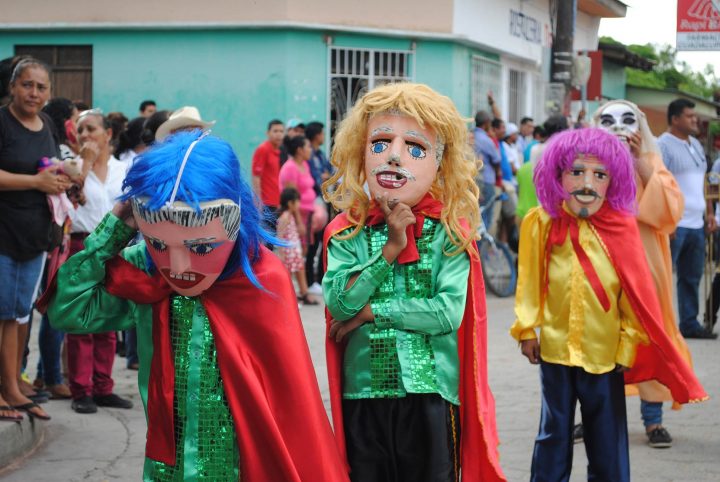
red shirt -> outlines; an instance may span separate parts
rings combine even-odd
[[[252,162],[252,175],[260,177],[261,199],[264,205],[275,208],[279,207],[280,191],[278,179],[279,175],[279,163],[280,150],[275,148],[269,141],[264,141],[256,150],[253,155]]]

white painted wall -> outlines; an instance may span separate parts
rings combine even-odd
[[[488,49],[509,57],[516,57],[520,60],[538,65],[542,63],[542,48],[551,46],[551,27],[548,0],[453,0],[453,33],[484,46]],[[578,12],[576,20],[575,50],[595,50],[597,46],[598,32],[600,19],[592,17],[582,12]],[[519,12],[538,23],[540,43],[529,40],[511,34],[511,11]]]

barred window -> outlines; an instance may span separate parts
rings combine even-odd
[[[471,60],[471,90],[472,116],[479,110],[491,111],[487,101],[487,95],[490,90],[498,101],[501,93],[501,65],[499,62],[479,56],[473,56]]]
[[[329,125],[329,131],[333,137],[338,125],[344,118],[356,101],[369,90],[377,86],[394,82],[409,81],[414,80],[414,52],[410,50],[392,50],[349,48],[331,46],[329,53],[329,111],[328,115]]]

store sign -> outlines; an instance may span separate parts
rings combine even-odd
[[[677,27],[677,50],[720,50],[720,0],[678,0]]]
[[[536,44],[542,44],[543,30],[542,24],[538,20],[523,13],[510,9],[510,34],[514,36]]]

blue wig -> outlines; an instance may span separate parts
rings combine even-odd
[[[262,288],[251,267],[259,256],[260,246],[263,242],[278,243],[277,239],[262,227],[263,219],[259,211],[252,191],[241,175],[239,162],[229,143],[213,136],[206,136],[195,145],[187,161],[176,196],[176,201],[182,201],[200,211],[199,203],[220,199],[228,199],[238,202],[241,211],[240,228],[235,246],[219,279],[225,279],[233,274],[240,268],[255,286]],[[201,130],[179,132],[136,157],[123,183],[123,194],[120,199],[144,198],[143,204],[151,210],[159,209],[169,201],[184,156],[191,144],[201,136]]]

